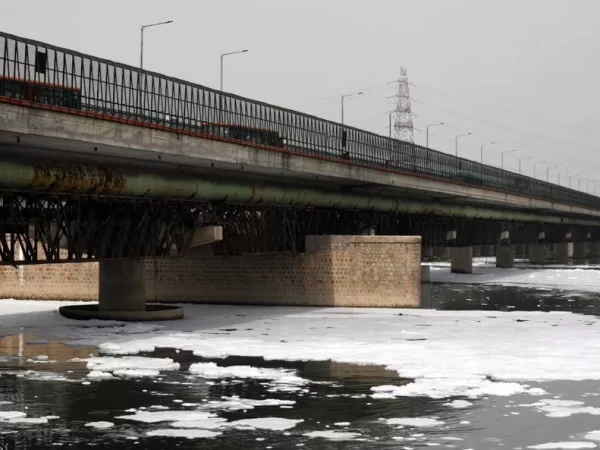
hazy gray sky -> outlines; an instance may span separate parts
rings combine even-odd
[[[600,100],[600,0],[307,0],[299,1],[277,0],[117,0],[92,1],[70,0],[4,0],[0,17],[0,30],[135,65],[139,64],[139,25],[171,19],[175,24],[145,30],[145,68],[218,88],[220,53],[246,48],[251,52],[226,58],[225,90],[339,121],[340,117],[340,95],[364,89],[365,95],[346,100],[346,123],[387,135],[387,112],[394,108],[394,86],[388,83],[398,77],[400,66],[408,67],[415,126],[424,131],[426,124],[445,121],[446,125],[430,129],[430,147],[453,154],[455,135],[472,131],[473,135],[461,140],[460,155],[479,160],[479,144],[497,140],[485,153],[485,162],[499,166],[501,151],[517,149],[512,155],[505,155],[505,167],[517,170],[517,155],[543,161],[562,170],[600,181],[597,125]],[[424,133],[415,130],[416,143],[424,144]],[[523,160],[524,173],[532,174],[532,163]],[[538,163],[538,177],[546,177],[546,166]]]

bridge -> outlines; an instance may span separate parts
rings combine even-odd
[[[497,244],[497,263],[502,267],[513,267],[515,253],[528,243],[530,260],[543,263],[550,242],[557,260],[566,260],[570,241],[575,257],[600,256],[600,205],[596,196],[305,114],[63,48],[0,32],[0,265],[21,267],[65,263],[78,272],[77,263],[98,263],[100,311],[88,311],[90,315],[121,318],[132,312],[140,318],[147,299],[218,301],[283,302],[295,304],[385,306],[416,306],[422,253],[451,248],[453,271],[470,272],[473,251]],[[23,274],[17,287],[0,294],[25,295]],[[181,282],[169,285],[167,273]]]

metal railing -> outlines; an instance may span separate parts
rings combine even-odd
[[[0,101],[10,101],[107,119],[160,128],[207,137],[222,139],[223,135],[210,135],[205,124],[217,123],[271,131],[281,138],[279,146],[262,145],[280,151],[288,151],[319,158],[326,158],[350,164],[358,164],[390,171],[404,172],[559,202],[593,208],[600,207],[598,197],[564,187],[443,153],[417,145],[379,135],[302,113],[234,95],[126,65],[0,32]],[[253,145],[261,145],[254,140]]]

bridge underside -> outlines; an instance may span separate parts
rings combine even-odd
[[[235,254],[277,252],[305,252],[305,236],[310,235],[354,235],[369,234],[395,236],[409,235],[422,237],[423,245],[427,247],[448,245],[448,232],[457,231],[452,243],[457,246],[496,244],[502,231],[509,231],[512,243],[536,242],[540,233],[544,232],[546,241],[563,242],[567,232],[596,239],[597,229],[590,227],[495,220],[382,213],[365,211],[267,205],[245,205],[193,200],[147,199],[75,194],[31,193],[0,191],[0,264],[15,265],[166,257],[191,255],[195,250],[193,244],[195,232],[204,226],[217,225],[223,227],[223,240],[212,244],[215,254]]]

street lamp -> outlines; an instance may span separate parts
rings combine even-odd
[[[346,94],[341,96],[341,123],[344,124],[344,100],[346,97],[350,97],[354,96],[361,95],[363,94],[362,90],[361,92],[358,92],[350,94]]]
[[[232,52],[224,53],[220,55],[220,90],[223,91],[223,60],[225,56],[233,55],[236,54],[245,53],[249,51],[248,49],[243,49],[245,50],[236,51]]]
[[[532,159],[532,156],[527,156],[529,157],[523,157],[519,158],[519,173],[521,176],[521,166],[522,160],[527,160]]]
[[[534,162],[534,178],[537,178],[537,174],[536,167],[538,163],[540,164],[544,164],[547,162],[545,161],[540,161],[538,162]]]
[[[586,181],[590,179],[588,178],[579,178],[578,181],[578,190],[582,191],[581,190],[581,181]]]
[[[573,175],[569,175],[569,188],[571,188],[571,185],[572,177],[576,177],[576,178],[580,176],[578,174],[576,175],[571,174]]]
[[[174,21],[171,20],[167,21],[144,25],[141,26],[141,31],[140,52],[140,68],[143,68],[143,62],[144,40],[144,30],[147,28],[152,27],[169,24],[174,23],[172,22]]]
[[[597,183],[597,181],[591,180],[587,182],[586,187],[586,193],[589,193],[589,187],[591,183],[592,185]]]
[[[480,161],[483,166],[483,152],[484,146],[489,145],[497,144],[496,143],[496,141],[494,141],[489,143],[483,144],[481,144],[481,161]]]
[[[511,153],[517,151],[513,149],[514,150],[510,150],[502,152],[501,153],[501,169],[505,168],[504,167],[504,154],[507,153]]]
[[[555,169],[559,167],[560,166],[554,166],[552,167],[548,167],[546,172],[547,176],[547,180],[545,181],[549,182],[549,171]]]
[[[561,173],[560,171],[558,174],[558,183],[559,187],[561,185],[560,180],[560,178],[561,174],[565,174],[570,173],[570,170],[568,170],[566,171]]]
[[[458,135],[455,138],[455,156],[458,156],[458,138],[472,135],[472,133],[470,131],[469,133]]]
[[[432,124],[426,126],[426,147],[429,148],[429,129],[430,127],[444,125],[445,123],[446,122],[442,122],[438,123]]]

